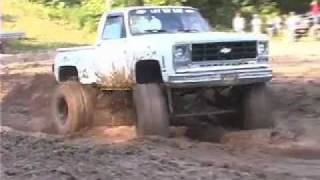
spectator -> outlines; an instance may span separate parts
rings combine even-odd
[[[256,34],[260,34],[261,32],[262,21],[259,16],[258,14],[254,14],[251,22],[252,30],[252,32]]]
[[[0,5],[0,33],[3,31],[2,26],[2,19],[3,21],[2,17],[3,18],[2,14],[1,10],[2,12],[1,7]]]
[[[282,30],[282,22],[283,24],[281,16],[277,16],[274,18],[274,22],[276,33],[277,35],[281,34]]]
[[[245,28],[245,20],[241,15],[240,13],[237,13],[234,18],[233,21],[233,27],[234,31],[239,33],[243,33]]]
[[[295,13],[296,12],[290,12],[289,16],[287,20],[288,32],[288,37],[291,42],[295,42],[297,39],[296,35],[296,31],[298,24],[299,20]]]
[[[320,22],[319,17],[320,19],[320,6],[317,0],[313,0],[311,3],[311,15],[313,18],[315,24],[316,24],[320,23],[319,20]]]
[[[276,34],[276,27],[275,20],[273,19],[269,19],[267,22],[267,31],[269,36],[272,37]]]
[[[2,20],[3,17],[2,14],[2,10],[1,3],[0,1],[0,33],[4,32],[3,31],[2,22],[3,18]],[[0,54],[3,54],[4,52],[4,47],[2,46],[4,46],[2,42],[0,40]]]

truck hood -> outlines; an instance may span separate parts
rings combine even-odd
[[[239,41],[264,41],[269,40],[267,36],[262,34],[260,35],[249,33],[236,33],[216,32],[207,32],[203,33],[186,33],[164,34],[151,34],[147,35],[137,36],[138,39],[139,37],[139,41],[150,41],[150,43],[155,42],[158,44],[161,43],[173,44],[180,43],[191,43],[212,42],[218,42]]]

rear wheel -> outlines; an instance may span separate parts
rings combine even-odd
[[[94,96],[92,92],[88,89],[84,87],[79,83],[70,81],[71,82],[65,82],[60,84],[56,90],[53,97],[52,106],[53,118],[56,130],[58,134],[66,135],[74,133],[85,127],[90,126],[92,120],[93,114]]]
[[[138,136],[153,136],[153,135],[157,136],[168,137],[169,135],[169,117],[168,113],[167,104],[160,86],[159,84],[137,84],[134,89],[133,95],[137,117],[137,121],[136,128]]]
[[[274,124],[272,114],[272,109],[271,111],[269,92],[267,87],[266,84],[256,84],[242,89],[242,101],[240,109],[240,114],[242,126],[244,129],[249,130],[274,127],[273,126]]]

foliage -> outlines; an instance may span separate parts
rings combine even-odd
[[[240,12],[248,19],[255,13],[259,14],[266,20],[275,15],[281,13],[287,13],[290,11],[306,12],[310,1],[302,0],[231,0],[227,1],[223,0],[27,0],[33,3],[37,3],[44,6],[44,11],[48,18],[52,20],[63,20],[69,23],[74,24],[80,29],[84,29],[90,32],[95,32],[99,18],[103,12],[110,8],[130,6],[151,4],[154,5],[186,5],[199,8],[202,13],[208,20],[212,24],[221,28],[226,28],[231,27],[232,18],[236,12]]]
[[[53,21],[48,18],[48,12],[53,10],[49,7],[44,7],[43,5],[32,3],[27,2],[27,0],[7,0],[3,1],[3,14],[5,18],[3,23],[3,27],[5,31],[14,32],[25,32],[27,36],[26,40],[21,41],[21,40],[9,43],[11,52],[31,51],[45,49],[49,49],[65,47],[76,46],[88,44],[92,44],[95,39],[95,33],[89,33],[83,30],[79,30],[69,23],[64,20],[57,20]]]
[[[81,29],[85,29],[91,32],[95,31],[98,21],[100,15],[109,8],[130,6],[151,4],[154,5],[186,5],[199,8],[207,19],[213,24],[223,28],[230,27],[235,12],[241,12],[245,17],[249,18],[256,13],[261,15],[265,20],[281,12],[286,13],[293,11],[303,12],[307,10],[309,2],[305,0],[231,0],[227,1],[223,0],[29,0],[29,1],[41,4],[50,8],[47,14],[50,19],[64,19],[69,22],[77,24],[77,27]],[[107,7],[111,1],[111,7]]]
[[[142,5],[183,5],[192,6],[198,8],[207,19],[214,25],[215,29],[226,31],[230,30],[232,19],[236,12],[240,12],[249,20],[254,13],[260,14],[265,20],[277,14],[287,13],[291,11],[295,11],[299,13],[304,13],[308,11],[311,0],[220,0],[4,0],[4,16],[11,20],[4,21],[4,29],[10,31],[22,31],[27,33],[29,40],[14,42],[13,46],[19,49],[37,49],[61,47],[66,47],[78,44],[91,44],[94,40],[96,28],[100,15],[111,8]]]

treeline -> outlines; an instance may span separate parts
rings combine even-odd
[[[47,9],[47,16],[52,19],[63,19],[69,22],[75,23],[80,29],[85,28],[91,31],[95,31],[99,17],[102,13],[110,8],[151,4],[156,5],[184,5],[199,8],[203,15],[213,24],[218,28],[227,28],[231,27],[232,18],[236,12],[241,12],[246,17],[250,17],[251,15],[256,13],[261,15],[265,20],[279,14],[286,14],[291,11],[294,11],[298,13],[304,13],[308,11],[310,2],[309,0],[28,0],[31,2],[43,4]]]

